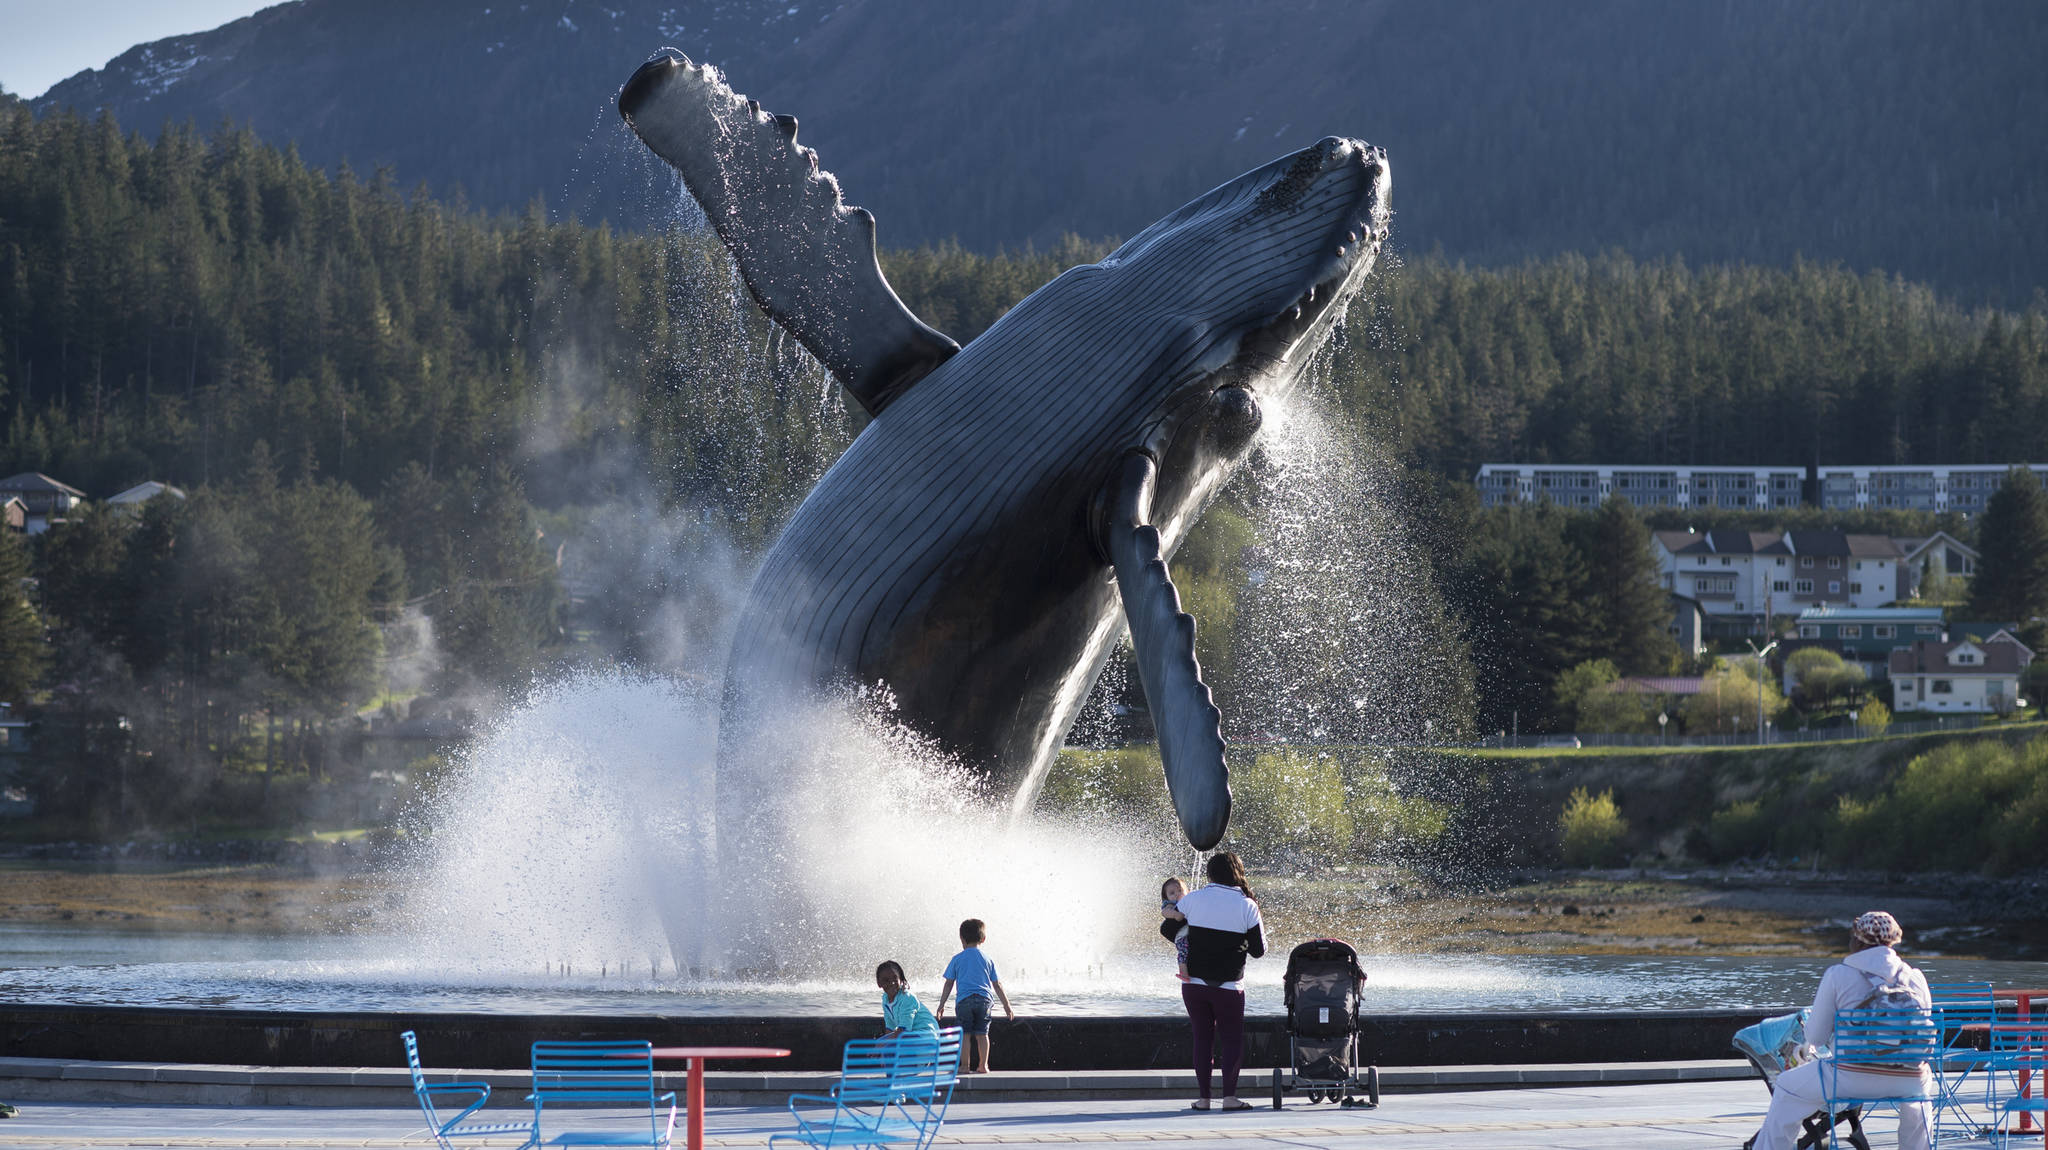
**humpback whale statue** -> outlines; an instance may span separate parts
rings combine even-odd
[[[1286,396],[1371,269],[1388,229],[1390,172],[1383,150],[1335,136],[1237,177],[1146,228],[1099,263],[1071,268],[1029,296],[964,348],[920,321],[896,297],[877,265],[873,216],[842,202],[837,182],[797,140],[797,123],[735,93],[716,70],[667,53],[643,65],[622,88],[618,108],[641,140],[679,172],[767,313],[823,362],[872,419],[795,512],[754,579],[728,662],[720,737],[720,815],[753,799],[726,795],[728,767],[751,727],[793,689],[886,684],[901,720],[1007,788],[1018,810],[1033,798],[1126,622],[1178,819],[1191,845],[1206,851],[1224,836],[1231,803],[1220,718],[1194,656],[1194,621],[1182,610],[1165,561],[1252,447],[1265,404]]]

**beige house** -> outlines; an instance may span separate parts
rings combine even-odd
[[[1959,713],[2006,713],[2018,704],[2020,674],[2031,661],[2033,652],[2004,630],[1981,642],[1969,640],[1923,640],[1891,651],[1889,666],[1894,712]]]

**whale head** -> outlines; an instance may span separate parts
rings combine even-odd
[[[1114,299],[1118,333],[1127,346],[1157,348],[1131,361],[1140,365],[1130,373],[1079,384],[1113,393],[1118,402],[1095,405],[1129,421],[1113,433],[1123,451],[1147,454],[1160,466],[1154,508],[1170,553],[1185,528],[1246,456],[1270,406],[1284,401],[1372,269],[1389,231],[1391,175],[1385,151],[1353,139],[1331,137],[1230,180],[1144,229],[1098,263],[1071,269],[1043,289],[1046,309],[1073,308],[1085,300]],[[1026,300],[1015,312],[1024,321],[1036,301]]]

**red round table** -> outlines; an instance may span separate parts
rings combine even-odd
[[[2032,1001],[2038,997],[2048,1004],[2048,989],[2005,989],[1992,991],[1995,998],[2010,998],[2016,1000],[2016,1020],[2022,1024],[2030,1023]],[[2021,1097],[2031,1097],[2032,1071],[2022,1069],[2018,1083]],[[2013,1133],[2034,1133],[2031,1111],[2022,1111],[2018,1128]],[[2048,1083],[2043,1083],[2044,1089],[2048,1089]]]
[[[703,1114],[704,1100],[703,1078],[705,1062],[709,1059],[754,1059],[788,1057],[791,1051],[778,1048],[730,1046],[658,1046],[651,1049],[652,1058],[661,1059],[687,1059],[686,1116],[686,1144],[689,1150],[702,1150],[704,1142]]]

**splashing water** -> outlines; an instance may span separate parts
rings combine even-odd
[[[1447,612],[1432,584],[1426,549],[1406,517],[1399,470],[1366,430],[1336,412],[1330,384],[1332,351],[1325,349],[1268,428],[1260,453],[1241,480],[1260,538],[1243,601],[1244,633],[1259,636],[1245,647],[1239,697],[1249,711],[1242,727],[1297,741],[1426,744],[1456,738],[1468,714],[1470,673]]]
[[[778,940],[778,981],[865,982],[882,959],[903,961],[918,982],[932,987],[966,917],[983,918],[1006,977],[1027,973],[1042,991],[1081,980],[1132,945],[1133,924],[1145,926],[1159,863],[1117,827],[1014,820],[977,778],[892,722],[874,700],[848,699],[790,713],[775,733],[782,752],[796,751],[802,777],[772,780],[787,793],[788,834],[775,847],[771,874],[715,876],[708,813],[715,784],[716,703],[702,694],[655,678],[617,672],[581,676],[546,688],[499,720],[457,763],[434,808],[435,829],[406,918],[431,964],[475,973],[610,969],[652,971],[719,962],[733,936]]]

